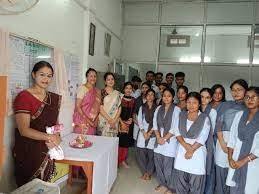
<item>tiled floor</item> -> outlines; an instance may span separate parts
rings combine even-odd
[[[129,154],[128,162],[130,166],[130,168],[129,169],[123,168],[119,168],[117,178],[114,184],[110,193],[111,194],[157,194],[154,190],[154,189],[157,185],[157,181],[153,176],[151,180],[152,181],[144,181],[140,179],[141,174],[136,163],[134,152],[131,150]],[[72,194],[77,193],[80,189],[81,185],[79,184],[73,184],[73,186],[72,187],[66,186],[61,190],[61,194]]]

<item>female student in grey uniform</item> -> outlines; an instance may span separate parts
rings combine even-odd
[[[141,89],[141,96],[137,97],[135,101],[135,105],[133,117],[134,126],[133,131],[133,138],[135,141],[135,143],[137,139],[137,135],[139,131],[139,128],[137,119],[137,115],[139,111],[140,106],[146,102],[146,94],[147,90],[148,90],[152,87],[147,83],[149,82],[144,82],[143,84],[142,82]]]
[[[205,189],[204,193],[207,194],[214,194],[215,182],[215,172],[214,153],[214,142],[213,138],[215,126],[216,122],[217,112],[216,110],[212,108],[210,104],[212,100],[212,90],[209,88],[204,88],[200,91],[201,99],[201,111],[209,116],[210,121],[211,125],[211,129],[210,134],[206,143],[206,146],[209,154],[207,154],[206,169],[206,174]]]
[[[161,83],[160,83],[159,87],[160,95],[161,97],[156,99],[156,104],[158,105],[162,105],[162,98],[164,89],[168,88],[168,87],[167,83],[163,83],[165,82]]]
[[[230,188],[230,194],[259,194],[258,174],[259,176],[259,120],[259,87],[250,87],[247,91],[244,99],[247,109],[241,111],[236,114],[232,124],[230,132],[230,136],[228,144],[228,157],[230,166],[226,183]]]
[[[151,89],[149,89],[146,94],[146,103],[145,103],[140,107],[138,115],[138,122],[140,130],[137,139],[137,150],[136,148],[137,156],[137,160],[143,175],[140,179],[146,180],[150,180],[152,175],[154,171],[154,152],[153,152],[155,141],[156,141],[155,136],[153,129],[153,120],[155,109],[156,111],[157,106],[155,102],[155,91]]]
[[[232,83],[230,87],[232,96],[235,101],[228,101],[224,102],[220,108],[217,113],[217,119],[216,123],[215,130],[217,134],[217,140],[215,153],[216,173],[216,188],[215,190],[217,194],[230,194],[230,188],[226,185],[226,180],[229,168],[228,157],[227,152],[228,154],[227,144],[229,139],[230,129],[235,115],[238,111],[243,110],[245,106],[243,101],[248,85],[246,81],[241,79],[238,79]]]
[[[186,110],[186,101],[188,93],[188,89],[187,87],[182,85],[183,86],[179,86],[177,90],[177,96],[178,100],[177,105],[181,110]]]
[[[163,104],[157,108],[154,115],[153,124],[153,128],[155,132],[156,138],[156,142],[154,150],[154,160],[156,169],[156,173],[158,180],[159,184],[155,190],[160,192],[164,192],[166,194],[172,194],[175,190],[173,175],[174,159],[176,152],[177,141],[173,134],[174,134],[174,130],[178,125],[179,118],[180,108],[175,106],[173,103],[173,99],[175,94],[173,89],[169,88],[166,88],[163,93]]]
[[[177,152],[175,160],[175,174],[176,194],[201,194],[204,192],[206,169],[206,162],[207,150],[205,144],[209,135],[211,127],[210,122],[208,117],[205,113],[201,113],[199,110],[201,103],[201,97],[199,93],[195,92],[188,93],[187,102],[187,111],[182,111],[179,116],[179,124],[175,131],[176,138],[179,142],[177,149]]]
[[[215,109],[216,109],[217,112],[220,108],[222,104],[222,102],[225,102],[226,101],[225,96],[225,88],[220,84],[217,84],[213,85],[211,89],[212,91],[212,98],[211,107]]]

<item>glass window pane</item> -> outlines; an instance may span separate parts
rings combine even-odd
[[[249,63],[249,48],[250,44],[249,43],[251,32],[251,25],[239,26],[227,25],[225,26],[208,26],[206,30],[206,43],[205,54],[210,60],[210,62],[233,63],[240,63],[244,64]]]
[[[159,61],[163,61],[184,62],[200,62],[201,60],[201,51],[202,35],[203,27],[201,26],[162,26],[161,28],[160,47],[159,57]]]
[[[257,25],[255,29],[255,33],[254,48],[254,53],[253,64],[259,64],[259,25]]]

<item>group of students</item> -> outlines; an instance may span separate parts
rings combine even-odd
[[[77,89],[75,108],[73,116],[74,132],[79,133],[112,137],[119,137],[119,149],[118,164],[129,168],[126,161],[127,157],[128,147],[135,146],[137,159],[142,175],[141,179],[148,180],[155,174],[160,184],[154,190],[167,194],[173,193],[182,194],[193,193],[197,194],[206,193],[216,194],[235,193],[257,194],[259,190],[256,177],[259,173],[259,115],[258,111],[259,103],[259,87],[249,87],[245,80],[239,79],[235,81],[230,85],[233,101],[225,101],[225,88],[218,83],[211,88],[204,88],[199,92],[188,92],[188,88],[184,84],[185,75],[182,71],[175,74],[175,82],[173,73],[166,74],[166,83],[163,82],[163,73],[146,72],[146,81],[142,83],[140,77],[134,76],[131,82],[124,83],[123,94],[114,89],[115,77],[113,73],[107,72],[104,76],[105,87],[100,90],[95,87],[97,76],[96,70],[89,68],[86,73],[86,83]],[[35,84],[31,87],[21,92],[14,101],[14,109],[17,125],[14,151],[16,179],[18,186],[23,184],[36,177],[49,181],[55,170],[55,165],[47,156],[47,150],[52,148],[59,144],[61,140],[58,134],[50,135],[45,133],[45,127],[55,125],[58,115],[61,97],[47,90],[54,73],[53,69],[48,62],[41,61],[34,65],[32,73]]]
[[[137,115],[137,123],[135,128],[137,132],[136,140],[137,158],[140,168],[143,173],[142,179],[149,180],[151,175],[155,173],[159,183],[155,190],[168,194],[176,192],[178,194],[193,193],[197,194],[206,193],[227,194],[225,193],[238,194],[255,194],[259,193],[259,187],[257,183],[256,177],[259,173],[259,162],[258,158],[259,144],[259,87],[249,87],[246,81],[242,79],[237,79],[230,85],[233,101],[226,101],[225,96],[225,90],[223,86],[219,84],[215,84],[212,88],[204,88],[197,92],[192,92],[188,93],[188,87],[181,85],[177,87],[177,97],[178,101],[174,104],[174,91],[168,86],[160,90],[162,97],[160,101],[155,100],[156,92],[149,87],[147,83],[142,83],[142,95],[141,93],[142,104],[136,113]],[[165,84],[161,83],[158,88],[163,88]]]

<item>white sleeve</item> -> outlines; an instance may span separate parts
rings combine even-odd
[[[154,114],[153,121],[153,130],[156,130],[154,131],[158,130],[157,121],[157,114],[160,107],[161,106],[157,107],[157,108]]]
[[[143,119],[142,106],[139,108],[139,111],[137,116],[138,124],[140,129],[144,129],[143,126]]]
[[[255,155],[255,156],[259,158],[259,132],[257,132],[254,137],[253,143],[254,145],[252,147],[251,153]]]
[[[178,129],[179,121],[179,115],[181,111],[180,108],[176,107],[175,108],[172,116],[172,120],[171,127],[169,131],[171,134],[175,134],[176,129]]]
[[[217,116],[217,111],[214,109],[212,109],[209,116],[210,116],[211,123],[213,132],[215,131],[215,128]]]
[[[179,128],[179,119],[180,121],[179,115],[181,111],[180,111],[178,115],[178,123],[177,121],[178,125],[174,125],[174,134],[176,137],[181,136]],[[180,108],[179,107],[179,109],[180,109]]]
[[[210,122],[208,116],[205,120],[203,128],[199,136],[197,137],[196,142],[197,142],[202,145],[205,145],[205,143],[207,140],[208,136],[210,132],[210,126],[211,128]]]
[[[228,139],[227,147],[234,149],[236,142],[236,141],[238,137],[238,125],[241,117],[243,113],[243,111],[241,111],[237,113],[236,114],[233,120],[230,130],[229,141]]]

